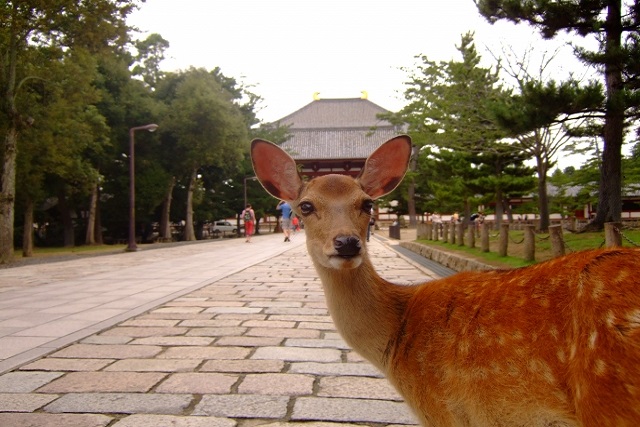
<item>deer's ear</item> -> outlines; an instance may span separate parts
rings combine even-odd
[[[267,192],[279,199],[289,201],[295,200],[298,196],[302,186],[302,182],[297,171],[296,163],[293,158],[278,146],[268,141],[256,139],[251,142],[251,154],[253,166],[256,176]]]
[[[365,192],[370,196],[375,199],[385,195],[394,190],[401,182],[407,170],[412,149],[411,138],[405,134],[394,138],[384,143],[369,156],[360,174],[357,179]]]

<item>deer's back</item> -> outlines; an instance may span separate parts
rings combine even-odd
[[[436,425],[537,425],[640,426],[640,250],[615,249],[583,252],[522,269],[503,271],[461,273],[449,278],[425,284],[410,301],[402,327],[394,340],[388,375],[419,413],[428,414],[422,421]]]

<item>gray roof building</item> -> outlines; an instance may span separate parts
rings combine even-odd
[[[385,120],[378,119],[378,114],[390,112],[368,100],[365,93],[362,98],[328,99],[315,99],[309,104],[275,122],[281,126],[289,126],[289,139],[281,145],[301,166],[301,174],[311,177],[332,173],[345,174],[355,176],[359,173],[368,155],[383,143],[401,133],[402,129]]]

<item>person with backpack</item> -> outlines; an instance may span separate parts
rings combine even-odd
[[[242,212],[241,217],[243,218],[245,231],[246,242],[249,243],[251,242],[251,237],[254,233],[255,217],[255,213],[251,206],[251,204],[247,204],[245,209]]]

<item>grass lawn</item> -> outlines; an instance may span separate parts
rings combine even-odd
[[[490,232],[490,252],[484,254],[480,249],[480,239],[476,237],[476,247],[472,248],[446,243],[440,241],[418,240],[419,243],[439,248],[448,251],[458,252],[497,267],[509,268],[520,267],[547,260],[552,258],[551,249],[551,243],[548,233],[536,234],[535,249],[535,262],[526,262],[523,258],[524,254],[523,231],[510,231],[507,256],[503,257],[498,255],[498,232]],[[574,233],[567,232],[563,233],[566,254],[582,250],[604,247],[604,232],[590,233]],[[640,243],[640,230],[624,229],[623,233],[622,246],[627,247],[638,247]]]
[[[79,256],[96,255],[105,253],[118,252],[124,251],[127,245],[122,244],[118,245],[87,245],[72,247],[35,247],[33,251],[33,258],[44,258],[62,256]],[[18,261],[24,258],[22,254],[22,250],[14,250],[14,260]]]

